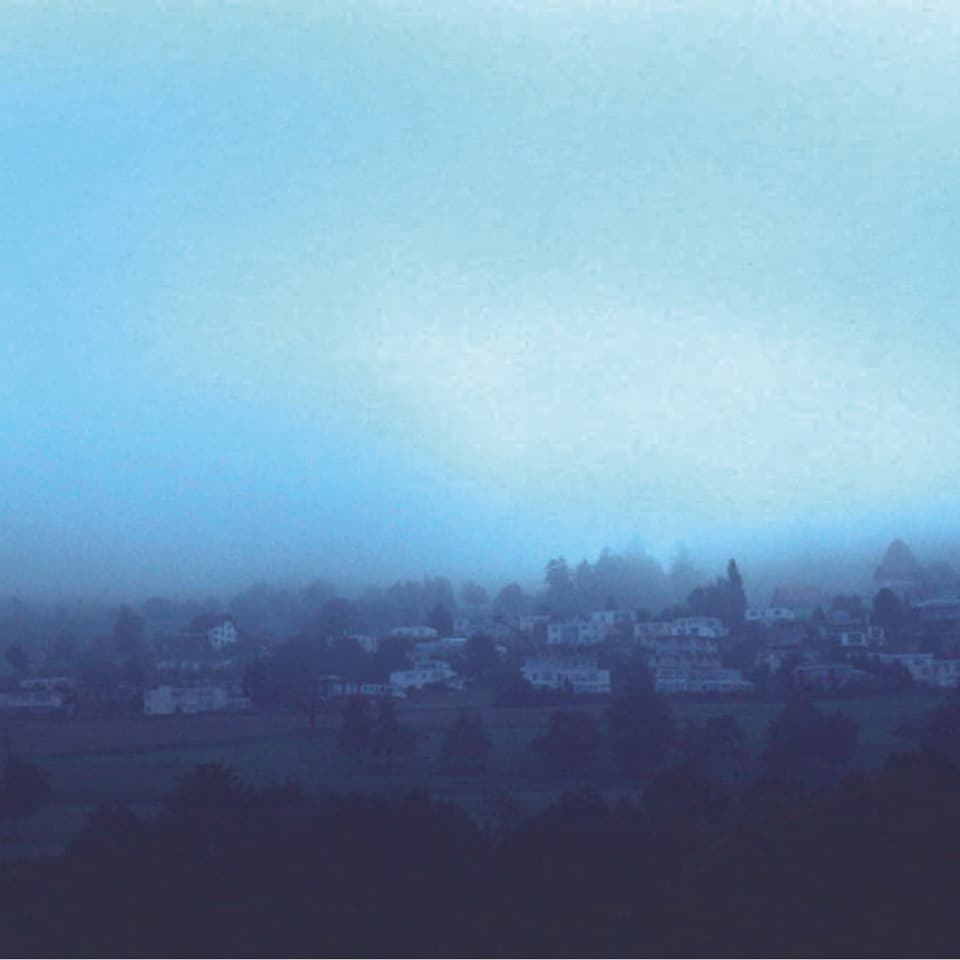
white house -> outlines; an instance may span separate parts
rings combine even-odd
[[[726,636],[728,632],[718,618],[698,617],[679,618],[669,621],[645,621],[637,622],[634,626],[634,638],[642,645],[648,645],[652,639],[671,636],[688,636],[718,639]]]
[[[672,633],[676,635],[687,635],[718,638],[725,637],[728,632],[720,619],[706,616],[694,616],[674,619],[671,623]]]
[[[642,638],[638,644],[641,648],[649,650],[653,657],[664,656],[685,657],[689,659],[698,659],[707,658],[716,659],[719,663],[719,643],[716,638],[691,634],[671,634],[664,636],[651,636]]]
[[[586,657],[537,657],[525,660],[522,669],[522,676],[535,687],[554,689],[561,689],[567,686],[576,694],[610,694],[610,671],[597,668],[596,660]]]
[[[203,614],[194,618],[184,632],[192,636],[205,638],[211,649],[220,650],[233,646],[239,641],[239,632],[231,615],[222,614]]]
[[[249,699],[232,691],[225,685],[209,684],[199,686],[177,687],[165,685],[152,688],[144,691],[144,714],[151,715],[194,714],[247,709],[250,705]]]
[[[833,690],[843,688],[851,684],[869,682],[873,680],[872,675],[849,664],[841,663],[820,663],[799,666],[794,669],[793,673],[795,685],[800,689],[814,689]]]
[[[745,612],[745,620],[749,623],[758,623],[769,626],[776,623],[793,621],[797,618],[794,611],[785,607],[769,607],[767,608],[748,608]]]
[[[608,627],[604,622],[591,620],[573,620],[547,624],[547,641],[549,645],[574,646],[587,646],[597,644],[607,639]]]
[[[404,690],[395,684],[391,683],[360,682],[346,681],[336,677],[328,677],[325,686],[325,695],[333,697],[359,695],[380,698],[404,698],[406,695]]]
[[[411,626],[403,626],[394,628],[391,632],[391,636],[401,638],[416,639],[423,640],[436,639],[439,635],[438,631],[434,628],[424,625],[413,625]]]
[[[412,668],[404,670],[392,671],[390,675],[390,684],[405,692],[409,689],[418,689],[429,685],[440,684],[453,689],[463,689],[463,682],[459,675],[445,662],[438,660],[417,660]]]
[[[375,653],[379,645],[379,639],[373,636],[362,634],[350,634],[346,639],[355,641],[366,653]]]
[[[653,668],[654,686],[657,693],[667,694],[684,693],[721,693],[725,694],[750,691],[754,688],[751,682],[744,680],[740,670],[732,668],[725,668],[718,665],[702,665],[679,662],[673,665],[662,664]]]
[[[19,689],[0,692],[0,712],[27,714],[57,713],[68,709],[68,699],[64,693],[56,690],[36,689]]]
[[[878,658],[881,663],[891,664],[898,663],[907,669],[917,684],[921,686],[947,688],[957,686],[960,679],[960,659],[935,659],[933,653],[879,653]]]
[[[634,611],[628,610],[602,610],[591,612],[590,617],[591,621],[602,624],[608,627],[613,627],[621,624],[632,623],[636,622],[636,615]]]
[[[856,627],[839,630],[832,633],[831,638],[842,646],[849,648],[872,648],[884,646],[885,636],[883,627],[865,624]]]

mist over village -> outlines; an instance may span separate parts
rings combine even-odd
[[[716,0],[230,2],[0,4],[0,896],[10,957],[267,957],[956,956],[960,935],[960,398],[958,331],[960,12],[949,0],[730,4]]]

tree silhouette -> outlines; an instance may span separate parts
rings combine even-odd
[[[442,753],[443,763],[451,767],[468,768],[484,768],[489,754],[490,742],[480,718],[461,712],[457,718],[445,733]]]
[[[416,742],[416,736],[413,730],[400,724],[393,703],[384,699],[379,701],[376,718],[371,729],[370,744],[374,756],[382,757],[389,761],[398,753],[408,753],[414,749]]]
[[[144,620],[129,607],[124,605],[120,610],[112,628],[112,638],[115,649],[122,653],[133,653],[141,646],[143,640]]]
[[[9,754],[6,759],[2,776],[0,780],[0,822],[14,824],[35,813],[48,799],[52,790],[46,776],[39,767],[17,755]]]
[[[767,738],[767,745],[760,759],[762,771],[771,776],[797,779],[810,785],[819,786],[833,782],[850,759],[856,747],[859,735],[859,725],[851,718],[839,712],[828,714],[804,700],[796,700],[786,704],[781,714],[769,723]]]
[[[557,711],[551,715],[548,732],[532,740],[530,748],[551,772],[566,775],[584,772],[594,766],[601,741],[595,721],[588,715],[573,711]]]
[[[21,645],[17,644],[6,648],[5,653],[5,657],[12,669],[18,673],[25,673],[28,666],[28,658],[26,653]]]
[[[342,712],[342,724],[338,737],[338,745],[340,750],[346,754],[357,755],[367,750],[371,745],[374,727],[374,718],[371,701],[367,697],[356,695],[348,698]]]
[[[607,712],[607,727],[611,752],[621,772],[629,776],[645,776],[666,763],[676,740],[676,733],[669,707],[663,698],[651,692],[641,692],[637,691],[615,699]]]

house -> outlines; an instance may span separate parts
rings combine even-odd
[[[701,660],[705,658],[719,663],[719,641],[714,638],[695,635],[679,634],[667,634],[669,635],[643,637],[638,644],[640,648],[650,651],[651,659],[665,656],[680,657],[690,660]]]
[[[607,627],[615,627],[624,624],[633,624],[636,620],[636,615],[634,611],[626,610],[603,610],[591,612],[590,619],[592,622],[602,624]]]
[[[951,688],[957,686],[960,679],[960,658],[935,658],[932,653],[881,653],[876,656],[880,663],[891,664],[899,664],[906,668],[917,685],[936,688]]]
[[[655,691],[665,694],[686,693],[727,693],[742,692],[752,689],[752,684],[744,679],[740,670],[721,666],[718,622],[704,622],[713,618],[686,618],[668,623],[668,632],[644,632],[638,639],[639,647],[648,652],[648,664],[653,675]]]
[[[853,684],[871,684],[876,682],[872,674],[844,663],[824,663],[804,665],[796,667],[793,672],[795,686],[802,690],[838,690]]]
[[[424,625],[413,625],[411,626],[403,626],[394,628],[391,632],[391,636],[401,638],[420,640],[426,640],[435,639],[439,636],[439,632],[435,628]]]
[[[768,626],[783,622],[790,622],[796,619],[795,611],[782,606],[775,606],[766,608],[748,608],[745,613],[745,619],[747,623],[756,623]]]
[[[572,620],[547,624],[547,644],[554,646],[586,646],[598,644],[607,639],[608,628],[605,623],[592,620]]]
[[[377,698],[406,698],[405,689],[393,683],[382,683],[347,681],[335,676],[323,678],[322,691],[325,697],[347,697],[356,695]]]
[[[739,669],[722,667],[718,665],[684,663],[681,659],[674,663],[660,663],[653,668],[655,692],[667,695],[681,693],[717,693],[724,694],[750,692],[753,688],[753,684],[743,678],[742,673]]]
[[[757,666],[766,666],[773,674],[789,662],[799,662],[810,658],[811,654],[802,644],[800,636],[794,631],[778,631],[767,641],[766,647],[757,654],[756,661]]]
[[[676,618],[671,623],[673,635],[688,635],[706,637],[721,638],[727,636],[728,632],[719,618],[700,616]]]
[[[458,635],[468,636],[478,633],[489,633],[493,628],[495,622],[489,605],[461,608],[453,619],[453,632]]]
[[[562,657],[552,656],[528,658],[522,666],[522,676],[535,687],[550,689],[561,689],[568,687],[575,695],[598,694],[608,695],[611,689],[610,672],[604,669],[598,669],[596,661],[588,657]]]
[[[55,690],[22,688],[0,692],[0,713],[27,715],[40,714],[53,714],[73,711],[74,705],[68,694]]]
[[[379,646],[379,642],[378,638],[370,635],[362,634],[349,634],[345,639],[354,641],[359,645],[361,649],[368,653],[376,653]]]
[[[414,660],[422,660],[435,659],[439,657],[462,654],[466,646],[467,638],[463,637],[452,637],[440,639],[416,641],[412,655]]]
[[[634,638],[643,646],[649,645],[650,641],[661,637],[680,636],[691,636],[716,639],[724,638],[729,633],[718,618],[696,616],[680,618],[668,621],[644,621],[634,624]]]
[[[73,692],[76,685],[74,679],[68,676],[52,676],[48,677],[35,677],[20,679],[19,688],[23,690],[69,693]]]
[[[924,634],[943,651],[953,651],[960,647],[960,601],[939,599],[914,604],[914,609],[919,613],[919,618]]]
[[[885,633],[883,628],[861,621],[854,621],[831,626],[828,632],[828,638],[834,643],[842,647],[850,649],[876,649],[882,647],[885,642]]]
[[[151,688],[144,691],[143,704],[144,715],[152,715],[195,714],[217,712],[239,711],[250,708],[250,701],[236,689],[223,684],[206,684],[204,685],[175,687],[166,685]]]
[[[415,662],[412,668],[390,672],[390,684],[405,693],[408,689],[418,689],[428,686],[439,685],[458,690],[463,689],[463,680],[445,661],[422,659]]]
[[[240,639],[239,632],[232,616],[225,614],[201,614],[194,618],[188,626],[182,631],[185,636],[195,639],[202,639],[210,649],[220,651],[234,646]]]

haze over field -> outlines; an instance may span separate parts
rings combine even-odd
[[[821,573],[903,536],[931,558],[956,536],[960,456],[956,262],[960,241],[960,16],[951,2],[773,3],[566,2],[165,3],[6,4],[0,12],[0,491],[0,592],[108,594],[234,589],[253,579],[326,575],[343,584],[435,572],[485,579],[539,578],[549,556],[582,557],[639,542],[666,563],[685,541],[705,570],[734,554],[747,573],[772,555],[815,556]]]

